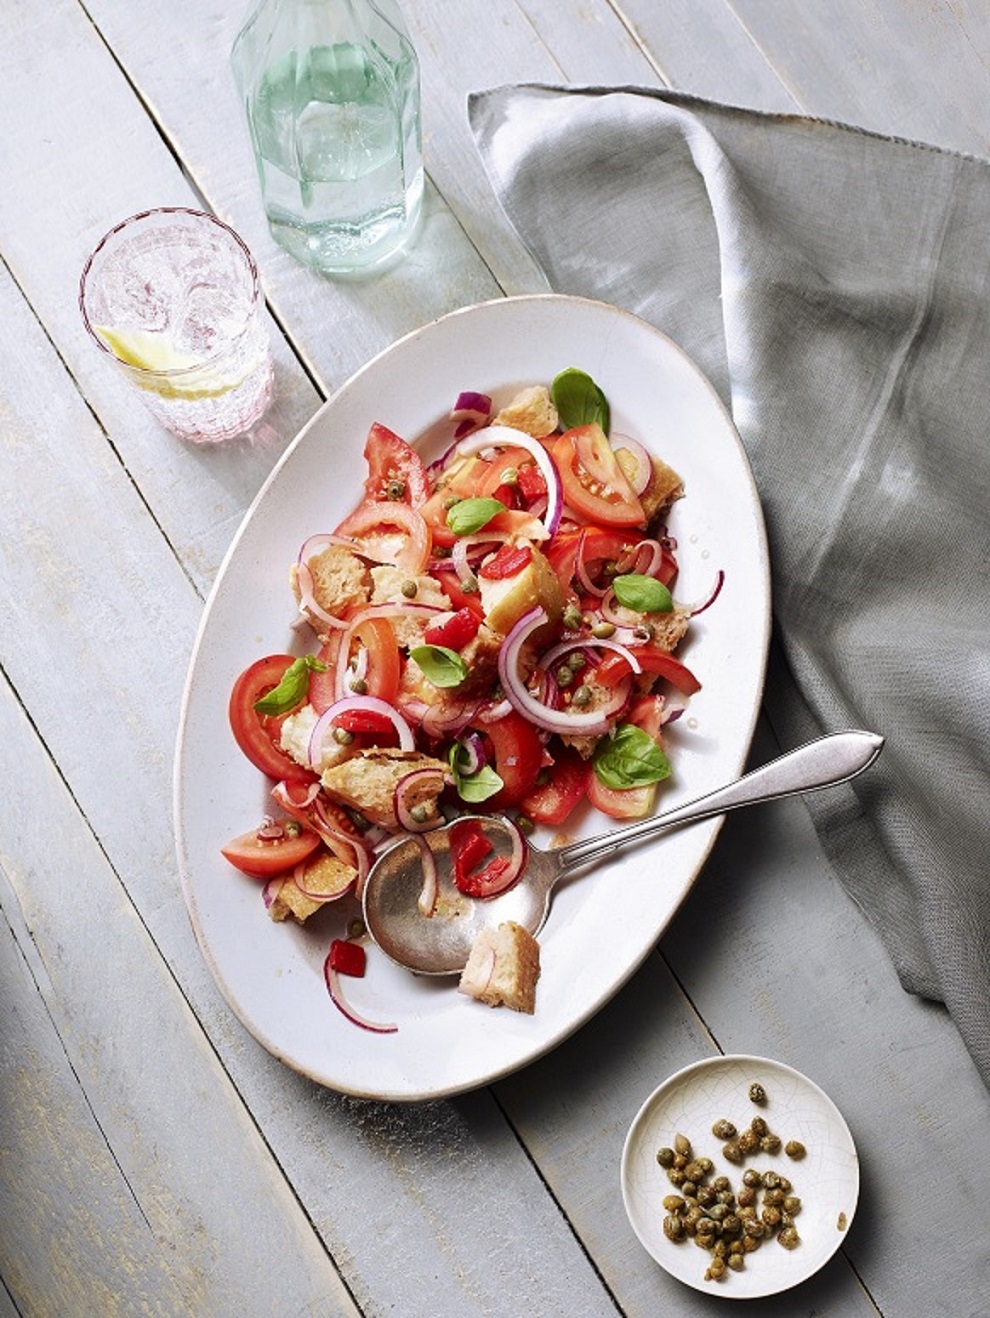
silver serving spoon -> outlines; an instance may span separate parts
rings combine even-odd
[[[504,821],[492,816],[464,816],[430,832],[403,839],[375,862],[366,881],[363,898],[364,921],[373,939],[392,960],[420,974],[445,975],[462,972],[474,940],[483,928],[511,920],[538,934],[548,915],[552,888],[563,875],[611,854],[628,844],[654,837],[681,825],[710,818],[740,807],[813,791],[845,782],[872,766],[883,748],[884,738],[874,733],[852,730],[827,735],[797,748],[721,788],[671,810],[602,835],[544,852],[528,843],[524,871],[514,885],[500,896],[476,900],[461,893],[454,884],[450,829],[463,820],[476,821],[493,848],[492,855],[510,856],[514,832]],[[419,906],[424,887],[422,843],[428,845],[436,862],[438,890],[432,914],[424,916]]]

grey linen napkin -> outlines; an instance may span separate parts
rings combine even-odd
[[[917,144],[799,117],[766,115],[648,89],[517,86],[472,94],[468,112],[481,156],[504,210],[556,291],[601,299],[636,313],[669,334],[697,361],[730,406],[753,467],[767,520],[774,588],[775,644],[766,704],[784,744],[839,727],[860,726],[884,733],[888,743],[877,767],[853,786],[807,799],[824,846],[844,884],[879,930],[907,990],[946,1003],[983,1077],[990,1087],[990,218],[990,163]]]

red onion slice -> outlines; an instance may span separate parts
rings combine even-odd
[[[338,972],[330,963],[330,953],[324,962],[324,976],[328,991],[333,1002],[345,1017],[354,1024],[370,1032],[382,1034],[395,1033],[398,1028],[397,1024],[372,1021],[355,1010],[350,1004],[342,988]]]
[[[570,641],[561,642],[550,649],[542,656],[537,665],[537,671],[546,671],[560,657],[575,650],[608,650],[619,654],[629,663],[633,673],[642,673],[642,667],[636,655],[624,645],[613,640],[601,639],[579,639]]]
[[[532,633],[547,622],[548,616],[543,608],[535,607],[521,617],[509,633],[499,652],[498,661],[499,676],[504,693],[515,709],[537,726],[547,731],[567,735],[600,736],[609,730],[609,716],[614,702],[615,708],[621,708],[626,696],[621,683],[615,689],[613,701],[608,708],[592,711],[578,712],[550,709],[530,693],[519,673],[519,661],[522,649]]]
[[[423,885],[417,901],[417,908],[420,914],[427,918],[432,917],[435,910],[438,893],[438,877],[436,863],[432,850],[424,838],[414,835],[421,853],[423,869]]]
[[[710,607],[717,599],[723,587],[725,579],[725,570],[719,569],[716,575],[713,585],[707,594],[690,604],[680,604],[676,606],[687,611],[691,617],[696,617]]]
[[[415,750],[415,737],[409,725],[399,712],[387,702],[377,697],[353,695],[343,697],[332,704],[321,714],[311,733],[308,749],[310,766],[316,768],[319,762],[323,741],[338,716],[348,710],[362,710],[379,714],[389,719],[398,733],[400,750]]]
[[[610,440],[610,445],[616,455],[623,450],[629,453],[632,460],[628,466],[620,461],[620,466],[634,493],[638,496],[647,488],[652,477],[652,462],[648,451],[640,442],[625,434],[614,434]]]
[[[456,452],[462,456],[469,456],[494,447],[516,447],[525,449],[533,458],[546,483],[548,503],[542,521],[548,536],[552,536],[558,529],[563,506],[563,492],[559,473],[550,455],[541,443],[524,432],[506,426],[494,425],[457,444]]]
[[[402,828],[411,833],[425,832],[436,827],[444,821],[438,812],[424,822],[417,821],[407,803],[409,795],[416,788],[424,788],[429,793],[439,794],[446,782],[442,770],[429,767],[415,769],[404,775],[397,782],[393,792],[393,808],[397,819]]]

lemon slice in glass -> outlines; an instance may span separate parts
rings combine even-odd
[[[94,331],[121,364],[143,374],[132,376],[140,386],[166,398],[179,398],[191,401],[220,396],[236,387],[242,380],[226,378],[219,374],[215,365],[200,364],[197,358],[178,349],[168,333],[143,330],[121,330],[94,324]]]

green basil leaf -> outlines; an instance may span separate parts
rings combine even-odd
[[[313,671],[321,672],[326,671],[326,665],[309,654],[296,659],[288,668],[277,686],[256,702],[253,707],[260,714],[272,716],[280,716],[289,712],[304,701],[308,693],[309,673]]]
[[[482,497],[461,499],[447,511],[447,525],[454,534],[460,536],[472,534],[480,530],[500,512],[505,511],[505,505],[497,499]]]
[[[495,795],[504,785],[502,778],[488,765],[484,765],[471,775],[464,774],[461,767],[461,761],[464,750],[460,743],[456,742],[449,751],[448,760],[456,789],[461,799],[471,803],[480,803]]]
[[[663,750],[649,734],[632,724],[619,724],[614,734],[600,741],[593,757],[594,771],[601,782],[607,787],[619,790],[649,785],[670,777],[671,769]]]
[[[609,404],[602,390],[588,374],[576,368],[569,368],[556,375],[551,386],[551,396],[557,409],[560,420],[565,430],[596,421],[607,435],[611,424]]]
[[[612,583],[615,595],[621,605],[642,613],[669,612],[673,611],[673,600],[669,589],[655,578],[645,575],[632,573],[615,576]]]
[[[467,665],[457,652],[445,646],[433,645],[422,645],[412,649],[409,654],[417,663],[429,681],[436,687],[447,688],[459,685],[467,675]]]

